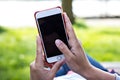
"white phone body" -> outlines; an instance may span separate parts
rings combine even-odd
[[[45,45],[45,41],[46,41],[46,45],[50,47],[47,48],[51,48],[52,51],[53,47],[52,49],[50,45],[52,45],[51,42],[50,44],[48,39],[52,39],[51,40],[54,38],[55,38],[54,41],[55,42],[55,39],[57,38],[53,37],[53,38],[49,36],[51,35],[48,35],[48,37],[44,39],[44,37],[43,32],[45,34],[44,32],[47,32],[45,33],[49,32],[49,30],[53,30],[54,28],[54,26],[50,26],[46,24],[50,24],[49,23],[48,21],[49,21],[49,17],[53,18],[50,16],[54,16],[59,15],[60,16],[61,14],[62,23],[63,21],[63,26],[64,30],[65,30],[63,17],[62,16],[62,11],[60,7],[56,7],[54,8],[53,8],[41,11],[36,12],[35,15],[36,22],[39,34],[42,39],[42,45],[43,43],[42,47],[43,45],[43,50],[45,54],[46,59],[48,63],[53,63],[58,61],[64,58],[63,54],[61,54],[58,50],[55,50],[59,52],[58,54],[56,53],[57,54],[54,53],[51,57],[52,52],[51,55],[50,53],[48,54],[46,50],[47,50]],[[68,44],[67,41],[68,43],[68,39],[66,33],[66,32],[67,31],[63,31],[63,34],[65,32],[65,35],[64,36],[66,37],[65,42],[66,40],[66,44]],[[42,29],[41,28],[48,26],[46,27],[49,27],[48,32],[47,30],[45,31],[44,29],[42,34]],[[59,37],[57,33],[58,32],[54,33],[56,32],[49,33],[52,35],[52,34],[58,36]],[[46,26],[44,26],[42,23],[43,21]],[[55,44],[54,46],[54,49],[57,49],[55,47]],[[46,16],[48,19],[48,20],[47,22]],[[55,20],[54,22],[52,22],[54,25]],[[40,20],[43,19],[45,20]],[[52,43],[54,44],[56,43],[54,43]],[[48,56],[50,55],[50,57]]]

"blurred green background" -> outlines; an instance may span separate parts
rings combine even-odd
[[[0,80],[29,80],[30,78],[30,73],[29,66],[31,62],[35,59],[36,49],[36,37],[38,34],[36,26],[33,27],[29,26],[24,26],[15,28],[15,27],[0,26]],[[101,62],[106,61],[120,61],[120,57],[119,59],[120,53],[120,25],[111,26],[97,25],[88,25],[84,19],[81,19],[77,17],[74,18],[76,18],[74,22],[73,27],[78,38],[81,41],[86,52],[87,53],[91,56],[97,60]]]
[[[29,67],[30,63],[34,60],[36,52],[36,41],[37,29],[35,28],[23,28],[11,29],[0,27],[0,74],[1,80],[28,80],[29,78]],[[88,26],[85,28],[79,27],[77,23],[73,25],[76,34],[79,39],[80,40],[81,40],[86,52],[97,60],[100,61],[120,61],[120,57],[119,59],[120,53],[120,48],[119,50],[120,44],[120,28],[114,28],[114,26],[110,28],[98,27],[100,28],[91,28]]]

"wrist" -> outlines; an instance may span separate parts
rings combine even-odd
[[[87,68],[80,70],[78,74],[79,74],[86,78],[86,79],[90,79],[88,80],[92,79],[93,75],[93,71],[95,71],[93,66],[92,65],[88,65]]]
[[[90,67],[89,65],[89,68],[85,70],[82,70],[85,72],[81,72],[80,75],[81,75],[87,79],[88,80],[115,80],[115,75],[109,73],[101,70],[91,65]]]

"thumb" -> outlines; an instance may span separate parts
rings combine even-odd
[[[63,60],[59,61],[53,65],[53,66],[50,72],[52,76],[55,76],[56,73],[64,63],[65,62],[64,58]]]
[[[55,42],[55,43],[58,48],[64,55],[66,59],[67,59],[73,55],[69,49],[61,40],[57,39]]]

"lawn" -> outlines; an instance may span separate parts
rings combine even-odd
[[[11,29],[1,28],[0,26],[0,80],[29,80],[29,64],[33,61],[35,57],[36,47],[36,41],[37,29],[35,28],[21,28]],[[120,61],[120,57],[119,59],[120,53],[120,27],[118,28],[111,27],[111,28],[98,27],[94,28],[89,27],[83,24],[75,24],[74,27],[75,32],[77,36],[81,41],[86,52],[97,60],[100,61]],[[79,26],[84,26],[82,27],[77,27]],[[87,28],[82,28],[85,27]]]
[[[36,30],[31,28],[26,28],[22,29],[10,29],[2,30],[0,34],[0,80],[29,80],[29,66],[30,62],[34,60],[35,52],[35,48],[36,48],[35,44],[36,34]]]
[[[120,57],[119,59],[120,53],[120,48],[119,50],[120,46],[120,28],[97,28],[81,29],[75,28],[75,31],[77,36],[82,43],[85,49],[86,53],[87,53],[96,59],[96,60],[101,61],[120,61]]]

